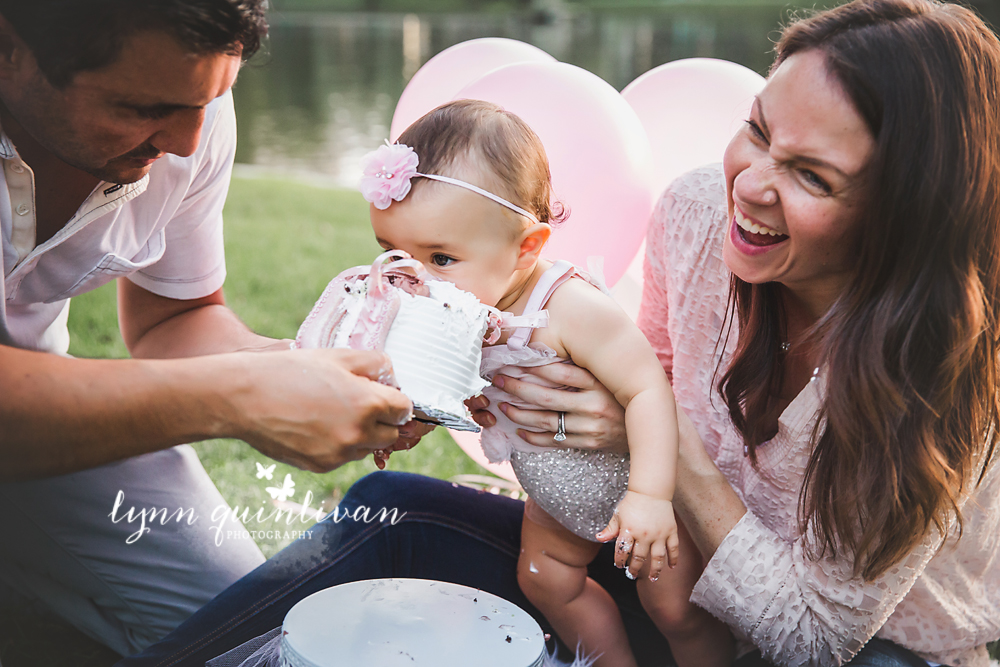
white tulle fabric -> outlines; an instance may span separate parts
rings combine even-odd
[[[721,258],[727,219],[724,178],[719,164],[689,172],[673,183],[656,207],[648,235],[644,290],[639,322],[672,380],[677,403],[692,418],[710,455],[749,510],[719,547],[693,591],[692,600],[729,624],[745,649],[752,643],[778,665],[840,665],[849,661],[872,636],[891,640],[932,661],[960,667],[989,665],[984,644],[1000,636],[1000,466],[994,465],[964,507],[965,529],[961,540],[949,539],[942,548],[939,535],[932,535],[875,582],[853,579],[846,559],[811,560],[805,551],[810,537],[800,532],[797,512],[799,493],[810,451],[810,435],[824,394],[822,373],[797,396],[780,417],[777,436],[758,450],[759,464],[755,470],[743,453],[743,443],[714,387],[718,360],[722,355],[724,369],[738,337],[735,325],[723,352],[719,337],[725,313],[730,275]]]

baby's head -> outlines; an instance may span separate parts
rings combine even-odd
[[[410,191],[400,200],[371,207],[371,221],[378,241],[385,249],[402,249],[421,261],[433,275],[454,282],[458,287],[471,292],[487,305],[498,305],[534,267],[553,224],[562,220],[562,206],[551,201],[551,184],[547,159],[541,141],[521,119],[496,105],[484,101],[462,100],[441,106],[416,121],[399,138],[397,143],[413,149],[419,161],[415,171],[428,177],[413,177]],[[433,175],[461,181],[457,184],[434,180]],[[489,194],[478,193],[467,186],[478,188]]]

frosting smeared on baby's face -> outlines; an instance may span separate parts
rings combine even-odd
[[[421,262],[433,276],[452,282],[461,289],[470,292],[487,305],[497,306],[515,289],[518,281],[518,262],[521,242],[519,231],[527,227],[527,220],[483,196],[465,189],[438,182],[424,182],[403,201],[392,203],[386,210],[371,209],[371,223],[379,244],[384,248],[404,250]]]

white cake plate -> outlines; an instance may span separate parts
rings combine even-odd
[[[281,650],[281,667],[319,667],[370,666],[387,667],[541,667],[545,655],[544,634],[535,620],[519,607],[495,595],[456,584],[418,579],[375,579],[344,584],[320,591],[298,602],[286,615],[282,629]]]

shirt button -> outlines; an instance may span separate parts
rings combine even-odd
[[[15,173],[20,174],[24,172],[25,171],[24,167],[17,163],[15,163],[11,165],[11,170]]]
[[[19,204],[16,209],[17,214],[24,216],[28,214],[31,210],[29,206],[24,203]]]

